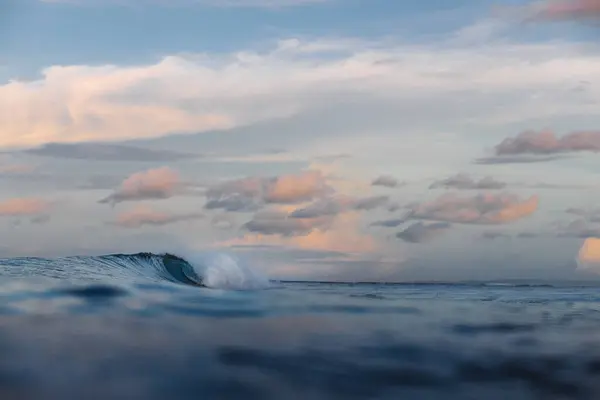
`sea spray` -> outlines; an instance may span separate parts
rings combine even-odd
[[[205,252],[196,253],[186,252],[185,256],[180,253],[183,257],[193,268],[193,275],[188,277],[206,287],[231,290],[251,290],[268,288],[270,285],[268,278],[258,271],[252,268],[238,257],[230,253],[218,252]]]

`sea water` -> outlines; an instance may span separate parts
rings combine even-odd
[[[526,282],[369,284],[286,282],[272,282],[226,254],[207,254],[191,257],[145,254],[53,259],[25,258],[0,260],[0,399],[512,399],[600,399],[600,287],[579,284]]]

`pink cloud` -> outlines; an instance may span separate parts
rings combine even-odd
[[[309,171],[298,174],[281,176],[275,179],[268,186],[267,192],[265,198],[267,202],[276,203],[291,203],[301,201],[310,200],[318,194],[323,193],[327,188],[325,178],[320,171]]]
[[[292,238],[290,244],[306,249],[313,249],[335,251],[350,253],[371,253],[378,250],[379,246],[374,238],[370,235],[361,232],[359,227],[360,221],[360,215],[356,212],[341,214],[332,224],[329,230],[314,230],[309,235]]]
[[[507,138],[495,146],[495,151],[496,155],[538,154],[543,155],[559,153],[588,151],[591,152],[596,152],[600,151],[600,131],[590,131],[572,132],[561,137],[556,136],[553,132],[547,131],[527,131],[521,133],[514,137]]]
[[[539,203],[539,199],[536,195],[524,200],[519,199],[516,195],[505,193],[496,194],[488,193],[469,197],[461,197],[451,194],[442,195],[433,201],[416,204],[409,214],[409,218],[449,222],[469,224],[501,224],[511,222],[529,216],[537,210]]]
[[[49,207],[49,203],[41,199],[33,198],[15,198],[0,202],[0,216],[33,216],[42,214],[48,211]]]
[[[316,226],[310,226],[307,232],[300,235],[290,236],[262,233],[264,232],[251,232],[246,234],[242,237],[218,244],[220,246],[243,245],[275,245],[308,250],[335,251],[350,254],[360,254],[373,253],[379,250],[380,248],[375,238],[360,231],[360,213],[356,212],[346,212],[327,222],[327,229],[321,229]],[[309,224],[313,221],[304,221],[305,224]]]
[[[167,167],[157,168],[135,173],[122,182],[120,186],[114,193],[100,201],[102,203],[109,203],[114,204],[125,201],[130,201],[160,199],[165,199],[174,196],[183,186],[178,173]]]
[[[34,172],[36,169],[36,167],[32,165],[22,164],[12,164],[10,165],[6,165],[0,166],[0,174],[12,174],[17,175],[28,174]]]
[[[205,206],[208,209],[223,209],[229,211],[250,211],[255,210],[268,203],[277,204],[290,204],[313,200],[331,192],[332,188],[327,184],[326,179],[320,171],[306,171],[300,173],[267,178],[257,177],[250,177],[229,182],[211,188],[207,194],[208,201]]]
[[[538,12],[539,17],[549,19],[562,19],[585,18],[596,18],[600,17],[600,0],[567,0],[563,1],[554,1],[548,2],[541,6]]]
[[[600,238],[596,237],[592,237],[585,240],[580,249],[576,258],[578,268],[596,273],[600,272]]]

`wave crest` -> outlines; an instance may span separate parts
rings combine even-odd
[[[263,289],[270,286],[269,280],[262,274],[246,265],[237,257],[231,254],[218,252],[212,253],[202,253],[189,256],[186,259],[191,267],[193,272],[186,275],[189,279],[206,287],[224,289],[236,290]]]
[[[99,256],[77,256],[54,259],[28,258],[0,259],[0,264],[7,268],[7,274],[14,277],[39,275],[56,279],[81,280],[116,280],[120,282],[133,281],[163,281],[218,289],[239,290],[262,289],[270,286],[270,282],[266,277],[249,267],[234,255],[219,252],[207,253],[189,253],[185,256],[168,253],[159,254],[146,252],[131,254],[111,254]]]

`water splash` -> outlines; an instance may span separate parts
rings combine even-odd
[[[228,253],[218,252],[212,252],[208,253],[198,253],[186,256],[185,258],[190,264],[193,270],[193,275],[187,277],[207,287],[232,290],[249,290],[262,289],[270,287],[270,283],[267,277],[262,274],[241,261],[238,257]]]

